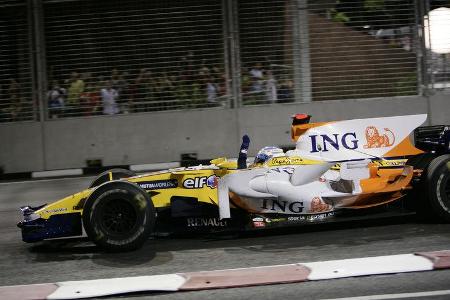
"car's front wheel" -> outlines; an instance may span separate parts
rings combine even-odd
[[[147,193],[132,183],[124,182],[113,182],[100,186],[88,199],[83,210],[83,224],[88,237],[99,246],[108,251],[127,251],[134,250],[142,246],[153,231],[155,220],[155,210],[151,200]]]

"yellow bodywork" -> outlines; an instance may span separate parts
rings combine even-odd
[[[166,180],[176,180],[178,185],[176,188],[156,189],[152,191],[157,192],[152,195],[152,200],[154,207],[158,208],[170,206],[170,201],[172,196],[189,197],[193,197],[197,198],[199,202],[209,203],[218,205],[218,199],[217,188],[212,188],[205,185],[200,188],[187,188],[183,187],[183,182],[188,179],[193,179],[203,177],[217,176],[219,178],[231,173],[236,172],[237,165],[236,161],[229,161],[224,158],[220,158],[211,161],[215,167],[210,167],[206,166],[202,168],[182,168],[150,173],[138,176],[127,178],[122,180],[139,184],[139,183]],[[96,188],[90,188],[64,198],[53,203],[47,205],[36,212],[41,218],[46,219],[53,215],[72,213],[82,213],[84,203]]]

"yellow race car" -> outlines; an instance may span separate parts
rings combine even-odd
[[[21,207],[24,219],[19,224],[24,242],[34,242],[64,237],[83,236],[83,229],[90,240],[108,251],[125,251],[139,248],[152,234],[178,232],[211,232],[235,230],[245,230],[333,221],[375,207],[381,207],[401,199],[414,203],[413,208],[440,221],[450,221],[450,127],[426,127],[416,131],[416,141],[426,152],[413,146],[410,141],[410,134],[425,121],[427,115],[416,115],[316,123],[309,123],[310,115],[298,114],[293,117],[291,132],[296,148],[286,152],[275,146],[263,147],[252,162],[247,159],[250,138],[244,135],[238,160],[220,158],[212,160],[210,165],[171,169],[137,176],[127,169],[113,169],[99,175],[87,189],[50,204],[37,207]]]

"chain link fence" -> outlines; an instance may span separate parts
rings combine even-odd
[[[115,0],[32,0],[24,1],[8,0],[1,3],[0,34],[3,42],[0,47],[1,83],[0,122],[106,115],[125,114],[170,110],[225,108],[253,105],[267,105],[328,100],[401,96],[421,94],[431,80],[449,82],[447,54],[436,57],[426,51],[422,37],[423,17],[435,5],[450,5],[447,0],[438,2],[413,0],[309,0],[169,0],[165,1]]]
[[[28,20],[30,16],[27,12],[27,5],[23,1],[15,0],[5,0],[0,3],[0,75],[0,122],[5,122],[28,121],[36,119],[37,103],[36,99],[32,94],[32,76],[33,72],[31,64],[31,44],[28,36],[32,35]]]
[[[102,114],[133,113],[153,111],[210,107],[221,105],[220,97],[226,94],[225,90],[222,17],[221,3],[217,1],[170,0],[172,1],[77,1],[72,6],[66,2],[44,1],[44,17],[50,98],[56,98],[49,111],[49,118],[65,116],[88,116]]]

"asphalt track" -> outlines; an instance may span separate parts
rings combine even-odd
[[[420,222],[412,217],[385,218],[377,221],[353,222],[304,227],[291,230],[234,236],[179,237],[150,239],[140,251],[117,254],[103,253],[88,241],[75,241],[68,243],[57,242],[34,244],[26,244],[21,241],[19,229],[15,225],[20,219],[18,207],[25,204],[36,205],[52,201],[85,188],[93,178],[76,178],[13,182],[0,182],[0,286],[78,280],[162,274],[295,263],[432,251],[450,249],[450,224],[433,224]],[[360,299],[450,299],[450,282],[450,270],[361,277],[290,284],[177,293],[142,293],[120,296],[120,299],[333,299],[356,297]],[[386,295],[366,298],[361,296]],[[101,299],[114,299],[119,297],[107,297]],[[432,295],[437,291],[444,291],[437,295]]]

